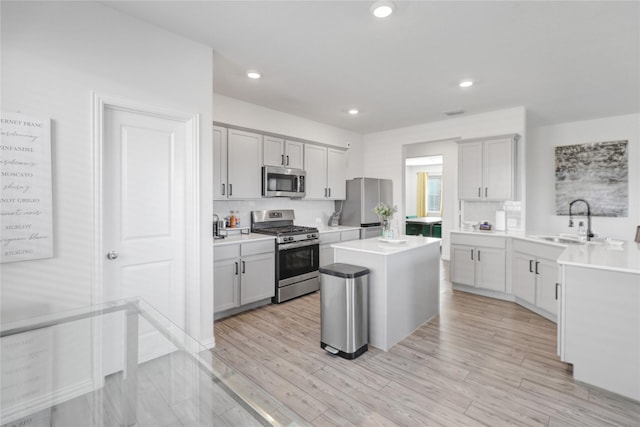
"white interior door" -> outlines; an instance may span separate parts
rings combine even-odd
[[[186,124],[181,121],[107,107],[104,112],[103,175],[103,252],[105,259],[103,266],[103,296],[105,301],[138,296],[143,298],[179,327],[185,329],[185,245],[185,206],[186,202],[185,187],[185,146]],[[116,321],[117,325],[106,325],[104,332],[103,373],[108,374],[122,369],[122,347],[118,344],[123,342],[121,321]],[[142,321],[140,325],[139,356],[141,361],[157,357],[169,351],[165,340],[149,325]]]

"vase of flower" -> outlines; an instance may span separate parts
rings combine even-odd
[[[391,223],[390,219],[392,218],[394,213],[397,212],[397,206],[390,207],[383,203],[381,203],[374,208],[374,212],[380,217],[382,226],[382,237],[386,239],[393,238],[391,228]]]
[[[385,238],[391,238],[391,222],[388,217],[383,217],[382,222],[382,237]]]

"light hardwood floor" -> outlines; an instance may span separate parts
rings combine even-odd
[[[310,423],[317,426],[389,426],[462,425],[640,426],[640,403],[574,381],[568,368],[556,355],[556,325],[513,303],[452,291],[448,280],[447,263],[442,263],[440,316],[421,327],[386,353],[373,348],[355,360],[351,361],[332,356],[320,349],[320,296],[316,293],[278,305],[271,305],[218,321],[214,325],[216,341],[215,353]]]

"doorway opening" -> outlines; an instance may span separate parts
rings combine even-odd
[[[431,155],[428,156],[405,158],[405,208],[406,234],[413,235],[420,235],[432,237],[442,237],[443,183],[444,155]]]

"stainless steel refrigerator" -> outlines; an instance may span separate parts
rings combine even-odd
[[[382,233],[382,229],[379,216],[372,211],[380,203],[384,203],[388,206],[393,206],[392,185],[392,181],[388,179],[366,178],[356,178],[346,181],[346,199],[344,202],[336,201],[336,210],[339,210],[342,206],[341,225],[358,226],[363,227],[361,234],[361,238],[379,237]]]

